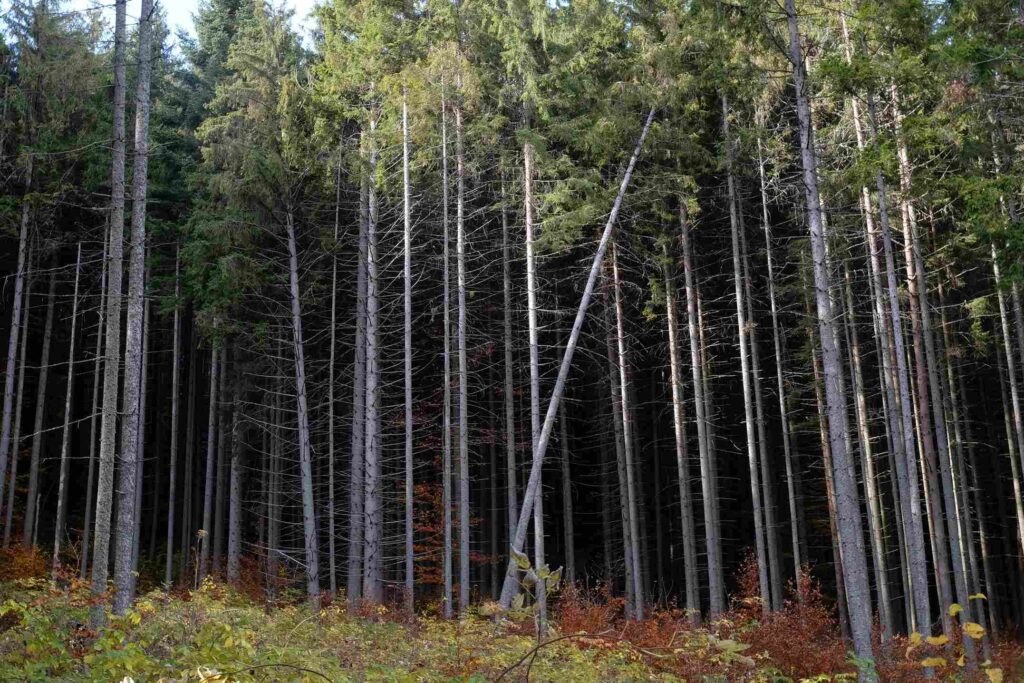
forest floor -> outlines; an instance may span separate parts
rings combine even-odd
[[[738,598],[728,613],[709,627],[693,627],[680,610],[660,609],[640,624],[623,620],[621,600],[567,588],[554,603],[554,620],[547,641],[538,647],[533,620],[527,613],[498,622],[486,616],[494,603],[485,603],[466,618],[445,621],[429,610],[413,619],[385,605],[350,612],[337,604],[327,604],[313,614],[297,595],[283,595],[273,607],[249,594],[257,588],[244,583],[239,591],[210,580],[198,590],[146,590],[126,616],[110,618],[106,626],[95,631],[87,627],[92,599],[87,583],[76,579],[49,580],[46,561],[40,554],[4,552],[0,557],[0,681],[310,681],[559,681],[826,681],[854,679],[853,667],[830,607],[816,587],[807,583],[784,610],[762,619],[756,599]],[[922,681],[922,662],[931,661],[942,680],[1024,681],[1024,655],[1019,643],[1007,642],[994,647],[993,662],[973,673],[957,666],[958,644],[949,649],[925,642],[915,645],[905,639],[895,639],[878,663],[883,681]]]

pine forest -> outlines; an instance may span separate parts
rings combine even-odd
[[[0,678],[31,681],[1024,681],[1024,5],[1018,0],[318,0],[310,15],[268,0],[198,0],[193,31],[172,28],[160,0],[6,0],[0,4],[0,473]]]

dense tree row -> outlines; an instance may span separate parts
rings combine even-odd
[[[482,602],[535,605],[540,633],[546,629],[548,594],[566,580],[624,596],[628,617],[642,620],[654,604],[679,604],[698,622],[723,613],[741,571],[756,571],[761,608],[776,611],[808,573],[830,588],[865,679],[872,677],[873,648],[898,633],[955,634],[964,623],[983,623],[993,638],[1014,631],[1024,615],[1024,315],[1020,218],[1024,9],[1010,0],[794,2],[490,2],[331,0],[315,9],[311,41],[300,40],[289,13],[259,0],[206,0],[197,12],[195,36],[170,37],[154,0],[142,0],[136,17],[118,0],[113,25],[50,0],[17,0],[2,18],[0,138],[6,355],[0,446],[2,542],[51,552],[54,575],[76,571],[123,613],[143,583],[196,585],[209,576],[262,587],[268,600],[387,602],[454,615]],[[965,639],[967,666],[987,656],[988,639]]]

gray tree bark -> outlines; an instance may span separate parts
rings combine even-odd
[[[168,500],[166,552],[164,583],[168,587],[172,585],[173,575],[173,559],[176,505],[178,445],[180,390],[181,311],[179,301],[180,294],[179,261],[179,254],[176,250],[175,265],[173,328],[172,336],[171,407],[169,465]],[[188,548],[182,547],[183,553]]]
[[[45,318],[33,426],[30,456],[28,489],[22,535],[22,547],[27,549],[33,545],[37,514],[37,499],[39,487],[39,468],[44,433],[43,428],[46,394],[50,367],[50,356],[56,294],[56,260],[51,263]]]
[[[411,210],[410,154],[407,92],[403,86],[402,103],[403,174],[403,233],[404,337],[403,341],[404,363],[405,479],[404,511],[405,515],[405,600],[407,610],[412,614],[414,607],[415,574],[414,563],[414,530],[413,507],[414,484],[413,477],[413,396],[412,373],[412,264],[411,257],[412,233]]]
[[[67,378],[62,435],[57,505],[55,519],[55,527],[51,575],[55,579],[59,566],[61,543],[64,532],[64,523],[66,515],[67,482],[69,473],[70,423],[73,394],[79,286],[81,263],[81,243],[79,242],[77,250],[72,308],[72,313],[67,372]]]
[[[801,158],[814,269],[815,294],[829,425],[836,494],[839,541],[843,551],[843,573],[855,652],[858,658],[859,679],[877,681],[871,639],[871,618],[870,595],[860,513],[859,498],[853,464],[846,449],[844,429],[846,408],[839,348],[835,333],[833,311],[829,294],[831,287],[822,222],[817,172],[817,160],[811,130],[811,116],[806,88],[802,48],[794,0],[785,0],[790,43],[789,48],[796,94]]]
[[[123,269],[125,170],[125,32],[127,0],[115,0],[112,168],[112,194],[108,237],[109,255],[105,344],[105,365],[93,552],[92,593],[96,598],[106,594],[109,568],[110,533],[113,500],[119,394],[119,376],[121,356],[121,305]],[[91,621],[95,627],[104,621],[103,606],[98,603],[92,608]]]

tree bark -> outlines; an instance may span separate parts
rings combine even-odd
[[[172,342],[171,397],[170,444],[168,457],[169,464],[168,501],[165,571],[164,582],[167,587],[172,586],[173,574],[173,557],[176,507],[178,445],[180,390],[181,311],[179,302],[180,292],[179,262],[180,254],[176,249],[175,261],[174,302]],[[182,552],[186,551],[187,547],[183,545]]]
[[[33,538],[35,533],[38,507],[37,500],[39,493],[39,472],[42,443],[44,435],[43,428],[46,397],[50,366],[50,357],[56,293],[56,259],[51,264],[47,297],[45,320],[43,334],[32,436],[29,471],[29,480],[22,534],[22,547],[28,550],[33,544]]]
[[[305,359],[296,240],[292,208],[287,207],[286,222],[289,259],[289,274],[291,309],[291,319],[296,387],[296,414],[299,445],[299,462],[302,497],[306,584],[308,601],[314,609],[319,609],[319,551],[315,512],[309,423],[307,401]]]
[[[405,600],[407,610],[412,614],[414,607],[415,574],[414,567],[414,539],[413,498],[414,492],[413,469],[413,396],[412,371],[412,272],[411,249],[412,233],[411,210],[410,154],[407,92],[403,86],[402,103],[403,174],[403,230],[404,338],[404,395],[405,449],[405,493],[404,497],[405,519]]]
[[[9,548],[13,527],[13,511],[15,499],[18,462],[21,440],[21,427],[24,398],[27,340],[32,280],[28,277],[23,294],[23,312],[20,349],[18,356],[16,404],[11,439],[10,476],[5,478],[8,482],[3,539],[3,548]],[[32,262],[30,254],[28,261]]]
[[[844,429],[846,408],[839,348],[835,333],[832,305],[829,294],[831,290],[830,271],[825,252],[825,236],[823,231],[817,172],[817,161],[811,129],[811,114],[806,90],[803,58],[794,0],[785,0],[790,43],[790,57],[796,94],[801,158],[814,269],[814,283],[825,390],[836,492],[839,539],[843,552],[843,571],[855,652],[858,658],[859,677],[863,680],[876,680],[871,639],[871,621],[870,594],[859,506],[859,498],[853,464],[846,449]]]
[[[221,351],[219,344],[215,338],[212,343],[209,388],[209,404],[207,438],[207,449],[203,495],[202,525],[199,532],[199,554],[198,577],[201,583],[209,573],[211,530],[213,522],[213,508],[217,430],[218,397]]]
[[[105,365],[93,552],[92,593],[97,598],[106,594],[109,565],[110,533],[113,502],[118,410],[121,330],[121,305],[123,270],[125,167],[125,34],[127,0],[115,0],[112,168],[112,194],[108,237],[109,253],[105,345]],[[91,612],[92,626],[101,625],[105,618],[102,603],[96,603]]]
[[[445,618],[452,618],[454,605],[453,584],[453,538],[452,515],[452,389],[451,366],[451,290],[449,204],[449,187],[447,121],[447,103],[442,94],[441,113],[442,157],[442,208],[443,230],[443,323],[444,327],[443,372],[442,464],[443,510],[443,614]],[[444,84],[442,79],[442,93]]]
[[[464,205],[465,201],[465,169],[462,108],[460,101],[455,102],[456,165],[456,244],[457,278],[457,343],[459,386],[458,433],[459,499],[459,609],[462,613],[468,608],[470,595],[470,493],[468,433],[468,384],[466,284]]]
[[[145,311],[146,201],[148,185],[148,147],[150,104],[150,84],[152,65],[152,28],[153,0],[141,0],[139,31],[139,57],[136,98],[135,149],[133,164],[132,207],[127,306],[124,387],[122,402],[121,463],[118,486],[118,508],[113,607],[115,614],[124,614],[133,599],[134,545],[137,541],[135,528],[140,511],[136,509],[136,488],[142,484],[136,479],[142,438],[140,427],[144,418],[139,406],[144,400],[141,383],[145,359],[142,341]]]
[[[60,465],[53,551],[51,576],[55,579],[59,568],[61,543],[64,532],[69,465],[70,435],[71,427],[70,423],[73,395],[79,285],[81,265],[81,243],[79,242],[77,249],[70,335],[67,370],[67,378],[61,448]]]

